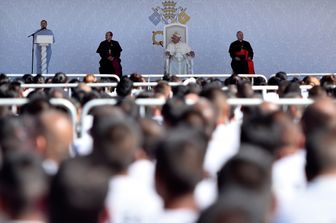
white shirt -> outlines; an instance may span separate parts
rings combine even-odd
[[[80,138],[76,138],[72,149],[70,152],[71,157],[78,156],[76,155],[82,156],[91,154],[93,145],[93,140],[90,134],[89,135],[89,131],[92,127],[93,121],[93,116],[91,115],[87,115],[84,119],[82,128],[84,128],[84,133]]]
[[[129,176],[131,177],[140,184],[147,188],[145,189],[152,190],[154,194],[155,192],[154,176],[155,168],[155,163],[149,160],[144,159],[142,160],[138,160],[131,164],[128,170]]]
[[[195,223],[198,217],[198,213],[192,210],[188,209],[177,209],[175,210],[167,210],[163,211],[153,223]]]
[[[48,159],[44,159],[42,163],[42,167],[47,174],[52,176],[57,174],[59,167],[58,163],[56,163],[56,161]]]
[[[217,186],[217,182],[216,178],[207,178],[198,183],[195,189],[194,194],[195,200],[197,205],[200,210],[203,210],[207,208],[216,200],[218,192]]]
[[[217,173],[227,161],[237,153],[239,148],[240,142],[240,122],[234,121],[227,124],[222,124],[218,125],[213,133],[206,152],[204,163],[204,168],[210,175],[209,179],[205,179],[198,184],[195,190],[195,198],[196,202],[200,209],[204,209],[211,205],[217,196]]]
[[[280,217],[276,222],[287,223],[332,223],[336,222],[336,176],[321,176],[308,185],[307,189],[302,193],[288,206],[286,208]]]
[[[280,206],[285,206],[289,203],[300,193],[305,190],[306,186],[305,165],[306,161],[305,154],[307,153],[302,149],[297,152],[289,156],[283,158],[277,161],[273,164],[272,173],[272,177],[273,189],[276,195],[277,201]]]
[[[233,156],[237,153],[239,148],[240,142],[240,126],[239,122],[235,121],[228,124],[224,124],[218,125],[214,132],[213,131],[212,137],[208,145],[207,151],[205,157],[204,168],[212,177],[216,177],[217,173],[224,164]]]
[[[113,177],[110,181],[108,194],[107,199],[107,206],[112,223],[152,223],[155,217],[162,209],[162,205],[161,201],[156,198],[150,191],[131,177],[126,175],[118,175]]]

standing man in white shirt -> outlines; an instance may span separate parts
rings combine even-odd
[[[325,127],[321,126],[321,128],[312,133],[306,140],[306,157],[307,161],[306,168],[306,173],[309,183],[307,189],[301,194],[289,205],[286,208],[280,217],[277,222],[284,222],[288,223],[305,222],[305,223],[316,222],[323,223],[336,222],[336,211],[335,213],[336,205],[336,161],[336,127]]]
[[[185,127],[178,127],[170,130],[166,135],[165,139],[160,144],[159,142],[156,155],[155,180],[155,184],[158,194],[162,197],[164,205],[164,211],[160,214],[154,222],[161,223],[193,223],[196,221],[199,214],[199,210],[194,195],[194,190],[198,182],[202,180],[204,172],[203,169],[203,164],[206,147],[206,137],[201,133]]]
[[[46,28],[48,24],[46,20],[42,20],[40,23],[40,30],[37,30],[34,35],[34,39],[35,39],[37,35],[52,35],[53,37],[53,42],[55,42],[54,34],[53,34],[52,30]],[[37,71],[36,72],[37,74],[41,74],[42,73],[42,69],[41,52],[41,45],[40,47],[37,43],[35,51],[37,67],[36,66]],[[47,47],[47,74],[48,72],[49,62],[50,62],[52,51],[50,43]]]
[[[91,132],[93,139],[93,149],[91,157],[101,165],[106,166],[113,174],[109,182],[109,187],[106,202],[106,206],[112,223],[151,223],[156,215],[161,211],[162,204],[158,197],[152,191],[148,186],[149,184],[145,182],[139,182],[133,177],[128,174],[129,167],[135,159],[136,153],[139,148],[141,137],[137,123],[133,120],[127,118],[122,115],[110,115],[116,112],[111,113],[107,110],[105,114],[97,114],[94,118],[93,124]]]

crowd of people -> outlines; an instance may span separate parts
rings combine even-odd
[[[165,76],[153,87],[134,87],[133,83],[146,81],[141,74],[124,75],[115,87],[89,87],[86,83],[118,82],[110,79],[100,79],[89,73],[83,80],[71,79],[61,72],[50,78],[39,75],[33,76],[28,74],[14,80],[0,73],[0,98],[28,98],[29,102],[22,106],[0,106],[0,222],[99,223],[103,222],[122,223],[151,223],[155,222],[208,223],[226,222],[231,223],[270,223],[313,222],[326,223],[335,222],[336,166],[336,106],[334,101],[336,77],[332,75],[319,78],[311,76],[290,79],[285,72],[279,72],[266,83],[263,79],[254,78],[253,85],[277,85],[279,90],[269,93],[274,98],[297,98],[308,97],[314,99],[314,103],[308,106],[299,105],[279,106],[267,101],[258,106],[230,106],[228,98],[261,98],[260,93],[253,91],[251,79],[233,75],[225,80],[212,78],[195,78],[184,80],[176,76]],[[89,101],[100,98],[115,98],[118,102],[115,106],[106,105],[94,107],[84,121],[85,135],[77,136],[69,115],[63,108],[51,105],[49,98],[66,98],[74,104],[80,117],[83,106]],[[21,87],[21,83],[79,83],[71,92],[64,88],[46,88],[26,89]],[[133,101],[140,98],[159,98],[165,101],[164,106],[146,106],[146,117],[141,116],[138,107]],[[301,84],[313,86],[305,95],[300,88]],[[168,82],[186,83],[172,87]]]

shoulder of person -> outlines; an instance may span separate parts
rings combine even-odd
[[[235,47],[237,44],[237,40],[232,42],[231,41],[230,47]]]

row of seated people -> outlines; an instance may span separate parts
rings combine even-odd
[[[77,83],[79,80],[78,76],[77,78],[69,79],[65,73],[61,72],[57,72],[53,77],[51,76],[46,77],[41,74],[34,75],[30,74],[25,74],[20,77],[16,77],[15,81],[16,80],[27,84],[34,83]],[[308,85],[322,85],[325,83],[331,84],[329,83],[335,80],[335,75],[331,74],[329,75],[325,75],[320,78],[313,75],[302,76],[291,76],[292,78],[291,82],[297,82],[301,84]],[[279,85],[280,82],[290,80],[286,72],[280,71],[273,75],[267,80],[265,79],[266,77],[257,76],[253,78],[252,84],[257,86],[264,85]],[[100,80],[93,74],[88,74],[83,77],[82,81],[86,83],[105,82],[118,82],[114,77],[101,78]],[[146,82],[146,78],[138,73],[133,73],[129,75],[130,79],[134,82]],[[183,79],[177,76],[179,75],[164,75],[163,79],[173,82],[179,82]],[[232,77],[236,77],[239,81],[239,76],[234,74],[230,78],[226,78],[223,84],[227,86],[238,80]],[[0,72],[0,82],[6,81],[10,78],[5,74]],[[205,78],[201,78],[202,81]],[[214,77],[210,79],[215,79]]]
[[[0,167],[0,222],[80,222],[85,223],[108,222],[254,222],[331,222],[335,219],[336,155],[336,106],[330,92],[322,87],[319,93],[309,92],[315,99],[315,103],[309,106],[290,106],[286,111],[270,102],[266,102],[257,107],[233,107],[226,102],[229,97],[256,98],[249,82],[234,76],[228,92],[222,90],[223,83],[218,80],[205,80],[173,88],[163,81],[152,89],[145,89],[132,96],[132,81],[126,77],[121,80],[116,88],[117,95],[123,99],[115,106],[102,106],[93,109],[88,117],[86,135],[73,142],[73,127],[67,112],[49,104],[48,97],[69,97],[63,89],[38,89],[29,93],[30,102],[14,111],[7,107],[1,107],[0,130],[0,146],[1,152]],[[78,111],[88,101],[96,98],[111,97],[104,89],[93,89],[83,84],[73,91],[70,100],[78,106]],[[133,97],[154,97],[167,99],[166,105],[150,107],[147,118],[141,118],[137,107],[133,102]],[[7,79],[0,84],[0,97],[14,97],[23,96],[22,89],[14,82]],[[288,87],[278,94],[282,97],[301,97],[297,81],[288,81]],[[186,104],[187,99],[196,103]]]
[[[231,86],[237,86],[244,80],[245,82],[254,86],[278,86],[277,97],[283,97],[286,91],[298,91],[300,85],[307,85],[315,87],[311,92],[311,94],[318,94],[325,90],[326,90],[328,94],[332,93],[336,82],[336,75],[330,75],[324,76],[320,79],[315,76],[305,76],[302,80],[294,76],[290,81],[285,72],[279,72],[274,76],[270,77],[267,81],[261,77],[247,78],[243,78],[237,75],[233,75],[223,80],[216,78],[191,78],[183,79],[175,75],[171,76],[163,76],[162,80],[170,82],[179,83],[185,85],[196,85],[200,88],[210,82],[214,82],[219,86],[230,86],[234,91],[238,91]],[[50,83],[55,84],[78,83],[115,83],[119,81],[114,78],[101,78],[99,79],[92,74],[88,74],[81,80],[78,78],[69,79],[66,74],[62,72],[58,72],[52,77],[45,77],[40,74],[34,76],[30,74],[26,74],[21,77],[11,80],[4,74],[0,74],[0,83],[6,83],[10,82],[18,88],[21,83],[30,84],[48,84]],[[148,81],[140,74],[134,73],[130,75],[122,77],[123,81],[130,88],[132,86],[133,94],[137,94],[142,91],[143,87],[138,90],[133,90],[138,88],[133,87],[133,83],[141,82],[144,83]],[[113,96],[118,96],[114,88],[104,88],[99,90],[99,92],[103,90]],[[21,95],[17,95],[16,97],[26,96],[35,89],[26,89]],[[302,97],[307,97],[309,96],[303,93]]]

